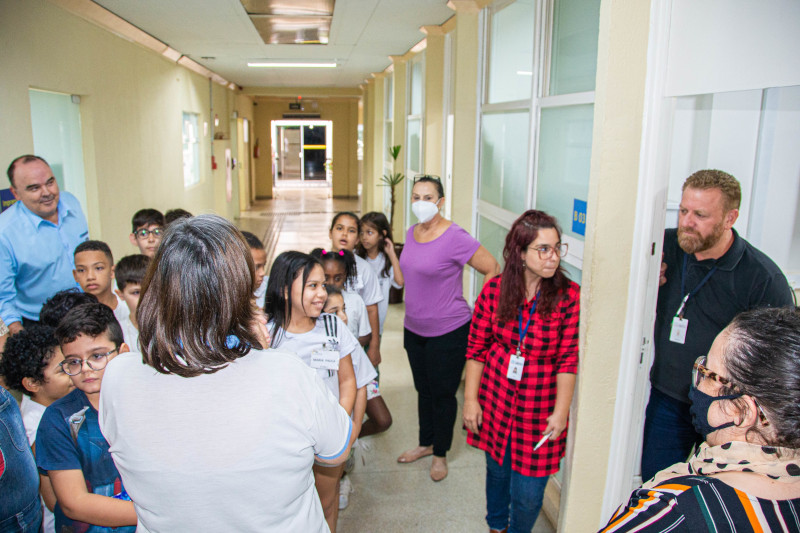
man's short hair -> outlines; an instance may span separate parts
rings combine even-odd
[[[258,237],[252,233],[247,231],[241,231],[242,235],[244,236],[245,240],[250,248],[258,250],[264,250],[264,245]]]
[[[45,302],[40,311],[39,320],[41,324],[56,328],[62,319],[69,310],[77,306],[89,303],[97,303],[98,301],[95,295],[83,292],[76,288],[70,288],[56,293]]]
[[[711,189],[719,189],[724,197],[725,207],[726,212],[740,207],[741,199],[741,188],[739,182],[731,175],[723,171],[714,169],[706,169],[695,172],[687,178],[683,185],[682,191],[688,188],[704,190]]]
[[[74,251],[74,258],[79,253],[89,251],[96,251],[104,253],[109,261],[110,266],[114,264],[112,252],[109,247],[105,242],[96,240],[88,240],[79,244]]]
[[[127,285],[132,283],[137,284],[141,284],[151,261],[151,257],[141,254],[134,254],[122,258],[117,264],[115,268],[115,277],[117,285],[120,291],[124,290]]]
[[[184,218],[190,218],[194,215],[188,211],[181,208],[169,209],[165,214],[165,224],[168,226],[177,220]]]
[[[81,335],[93,338],[106,334],[109,340],[118,348],[124,341],[122,330],[112,310],[103,303],[93,303],[78,306],[70,310],[61,321],[55,331],[55,336],[60,346],[73,342]]]
[[[23,378],[29,378],[38,383],[43,383],[45,379],[44,371],[53,356],[58,343],[54,335],[54,328],[47,326],[35,325],[26,328],[9,337],[4,349],[3,357],[0,361],[0,373],[9,387],[30,396],[33,394],[22,383]]]
[[[157,225],[163,227],[165,226],[165,222],[164,215],[158,210],[151,208],[146,208],[138,211],[132,216],[132,233],[135,233],[139,229],[152,225]]]
[[[14,178],[14,172],[16,164],[21,160],[23,164],[28,163],[35,161],[40,161],[49,166],[48,164],[42,157],[30,154],[26,154],[18,157],[13,160],[10,164],[7,170],[7,175],[9,180],[12,187],[15,187]]]

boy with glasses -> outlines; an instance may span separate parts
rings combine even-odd
[[[36,461],[41,474],[48,476],[53,487],[57,501],[54,511],[57,531],[83,531],[87,533],[96,533],[114,530],[123,533],[134,533],[137,520],[133,505],[128,499],[98,423],[98,410],[101,385],[106,364],[118,354],[129,351],[123,340],[122,331],[112,311],[102,303],[79,305],[66,314],[54,332],[64,357],[60,366],[70,377],[75,389],[64,397],[54,402],[46,409],[38,428]]]
[[[131,243],[139,248],[141,254],[147,255],[150,258],[154,257],[156,251],[161,241],[165,225],[165,220],[164,216],[159,210],[149,208],[139,210],[135,213],[132,219],[132,232],[129,237]]]

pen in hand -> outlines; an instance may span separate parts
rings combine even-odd
[[[534,448],[534,451],[538,450],[549,438],[552,434],[552,431],[543,436]]]

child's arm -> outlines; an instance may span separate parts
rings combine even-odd
[[[385,243],[384,250],[392,266],[394,278],[394,282],[398,288],[404,287],[404,278],[402,273],[397,255],[396,256],[394,245],[390,239],[386,238]]]
[[[367,305],[367,314],[372,331],[367,354],[373,366],[377,367],[381,363],[380,344],[379,313],[377,304]]]
[[[366,386],[357,389],[355,403],[353,413],[353,436],[357,438],[359,434],[360,434],[366,407],[367,399],[367,393]]]
[[[87,492],[85,479],[82,470],[50,470],[48,474],[58,502],[65,515],[69,518],[97,526],[110,527],[132,526],[137,524],[137,518],[132,502],[120,500],[109,497]]]
[[[356,380],[351,356],[349,354],[339,360],[338,378],[339,386],[339,403],[345,410],[352,416],[356,397]]]
[[[40,494],[46,506],[49,511],[53,512],[57,501],[53,487],[49,477],[40,474]]]

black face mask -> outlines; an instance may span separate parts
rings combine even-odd
[[[715,427],[710,425],[708,418],[708,412],[713,402],[721,400],[731,400],[743,396],[743,394],[738,394],[718,396],[711,396],[701,391],[695,387],[691,387],[689,394],[689,398],[692,403],[690,408],[690,412],[692,417],[692,423],[695,430],[705,438],[712,432],[736,425],[733,421]]]

